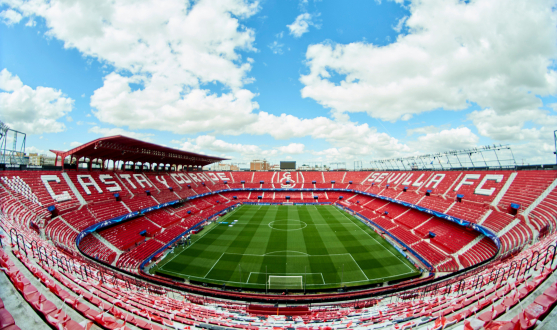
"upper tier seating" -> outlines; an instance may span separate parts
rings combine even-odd
[[[502,188],[509,177],[511,172],[499,171],[480,171],[476,172],[464,171],[458,180],[454,182],[455,185],[451,187],[445,196],[454,199],[459,195],[464,195],[463,200],[475,201],[481,203],[485,202],[489,203],[493,201]]]
[[[445,325],[455,328],[465,327],[472,328],[503,326],[509,329],[519,328],[532,328],[545,317],[557,303],[557,290],[554,273],[557,263],[551,261],[552,252],[548,252],[548,262],[543,264],[548,245],[557,243],[555,234],[550,234],[541,241],[504,259],[497,260],[471,273],[464,273],[458,278],[452,277],[437,283],[433,291],[430,286],[420,287],[383,299],[369,298],[343,303],[321,304],[311,307],[308,314],[288,320],[283,316],[249,315],[248,304],[175,291],[133,279],[127,276],[111,278],[109,269],[97,264],[90,263],[79,255],[64,255],[72,260],[72,269],[63,271],[38,259],[30,253],[28,258],[18,251],[4,253],[0,248],[0,267],[32,309],[54,328],[59,328],[58,323],[52,320],[63,319],[64,329],[81,329],[80,324],[65,317],[62,309],[75,311],[79,321],[94,322],[100,327],[113,329],[122,326],[123,321],[141,329],[157,329],[211,324],[224,327],[253,330],[264,327],[283,327],[290,326],[306,330],[310,324],[316,324],[320,327],[338,328],[392,326],[404,327],[441,328]],[[0,224],[6,234],[13,225],[29,242],[34,240],[49,256],[58,250],[30,229],[22,226],[13,213],[19,210],[6,205],[13,197],[0,191],[1,208],[4,212],[0,218]],[[476,243],[478,255],[466,252],[457,258],[461,264],[475,262],[482,259],[481,251],[490,250],[483,244],[489,240],[484,239]],[[512,267],[524,260],[535,263],[538,252],[540,257],[536,267],[519,269],[513,268],[515,276],[501,276],[494,280],[491,274],[509,273]],[[436,266],[439,272],[456,268],[456,261],[451,257],[447,257]],[[424,254],[428,260],[439,260],[443,253],[429,248]],[[11,320],[1,311],[0,324],[10,326]],[[89,268],[87,277],[80,273],[80,266]],[[49,299],[42,294],[41,290],[48,291]],[[543,322],[550,326],[551,319],[547,318]],[[135,261],[128,265],[138,265]],[[425,245],[416,243],[419,248]],[[29,275],[23,275],[24,269]]]
[[[511,203],[519,204],[522,210],[527,209],[535,200],[557,177],[557,171],[547,171],[536,170],[532,171],[519,171],[511,186],[507,191],[499,203],[499,208],[503,211],[507,210]]]
[[[308,171],[306,172],[300,172],[300,173],[303,177],[303,182],[299,177],[298,182],[310,183],[310,184],[314,181],[317,183],[324,183],[328,181],[325,181],[323,172],[320,172]],[[328,182],[330,185],[330,180]]]
[[[5,171],[0,173],[1,180],[0,182],[10,189],[15,192],[20,192],[26,198],[31,200],[36,198],[39,204],[46,207],[54,205],[61,211],[65,211],[69,209],[77,207],[79,204],[76,197],[59,172],[39,171],[28,172],[26,171]]]
[[[373,172],[361,172],[357,171],[359,172],[347,172],[345,177],[344,178],[344,182],[348,183],[348,182],[352,181],[354,185],[355,184],[360,184]]]
[[[323,175],[325,179],[325,183],[326,182],[330,183],[331,181],[335,181],[335,184],[343,183],[344,182],[343,180],[347,172],[343,171],[331,171],[329,172],[323,172]]]
[[[255,172],[230,172],[232,178],[235,183],[241,183],[241,181],[245,181],[245,183],[251,183],[253,178],[255,174]]]
[[[129,189],[124,182],[128,179],[133,180],[130,174],[125,175],[126,179],[121,180],[117,172],[111,172],[107,171],[103,172],[99,171],[68,171],[66,173],[77,190],[84,199],[88,202],[95,202],[111,200],[115,200],[114,194],[117,193],[123,198],[129,196]],[[136,188],[132,190],[137,190],[137,186]]]

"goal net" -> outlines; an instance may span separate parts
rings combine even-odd
[[[292,202],[283,202],[282,205],[294,205],[294,203]]]
[[[302,276],[276,276],[270,275],[268,281],[269,289],[272,290],[291,289],[295,289],[302,290],[303,288],[302,280]]]

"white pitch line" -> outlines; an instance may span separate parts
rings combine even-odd
[[[236,255],[248,256],[269,257],[285,257],[285,256],[289,258],[292,257],[319,257],[324,256],[324,257],[328,256],[349,255],[351,254],[349,253],[330,254],[318,255],[311,255],[307,254],[301,255],[280,255],[260,254],[256,254],[236,253],[232,253],[224,252],[225,254]],[[270,253],[279,252],[285,252],[283,251],[276,251],[272,252],[268,252]],[[291,252],[298,252],[296,251],[288,251]]]
[[[408,273],[404,273],[391,276],[385,277],[372,278],[368,280],[352,281],[345,281],[341,283],[326,283],[330,285],[333,284],[340,284],[355,283],[359,283],[373,281],[380,279],[386,279],[400,276],[413,273],[414,272],[406,272]],[[319,285],[321,284],[307,284],[307,286],[314,286]]]
[[[217,227],[218,225],[219,224],[215,224],[214,227],[207,231],[193,243],[187,246],[187,247],[170,259],[162,264],[159,268],[159,269],[163,270],[163,267],[171,261],[175,259],[176,257],[180,255],[187,250],[196,243],[202,238]]]
[[[262,286],[265,284],[255,283],[251,283],[231,281],[225,281],[217,279],[203,277],[193,276],[186,275],[182,273],[178,273],[171,271],[164,271],[167,273],[171,273],[180,276],[178,277],[196,278],[201,280],[205,279],[206,280],[210,280],[218,282],[236,284],[243,284],[258,285]],[[322,273],[288,273],[291,274],[321,274],[322,279],[324,284],[306,284],[308,287],[313,286],[325,285],[329,284],[340,284],[342,283],[326,283]],[[373,281],[380,279],[387,279],[404,275],[414,273],[412,272],[408,272],[400,274],[386,277],[374,278],[368,280]],[[369,282],[365,280],[359,281],[347,281],[343,282],[343,284],[356,283]],[[286,274],[284,273],[267,273],[271,275],[274,274]],[[252,273],[257,273],[256,271]]]
[[[407,264],[397,256],[393,253],[387,248],[385,249],[392,255],[401,261],[406,267],[412,271],[414,270]],[[356,226],[361,230],[367,235],[379,244],[381,245],[376,239],[352,221],[351,222],[352,224]],[[342,211],[338,210],[338,208],[334,208],[340,213],[349,220],[350,220]]]
[[[219,258],[213,265],[211,268],[203,278],[206,278],[207,276],[212,270],[215,266],[220,260],[225,253],[224,251]]]
[[[364,275],[369,282],[369,279],[365,273],[361,268],[359,265],[350,253],[349,254],[353,260],[356,265],[357,265],[360,270]]]

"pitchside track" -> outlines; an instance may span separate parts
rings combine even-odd
[[[337,288],[343,286],[359,286],[396,280],[416,276],[420,272],[387,242],[357,219],[333,206],[266,206],[244,205],[219,220],[226,223],[217,223],[207,227],[194,237],[192,245],[169,254],[152,270],[158,274],[187,279],[191,281],[246,288],[280,290],[287,288],[313,290]]]

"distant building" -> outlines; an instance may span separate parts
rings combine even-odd
[[[29,153],[29,160],[28,165],[39,166],[40,166],[44,165],[45,161],[45,155],[40,155],[36,153]]]
[[[272,168],[271,167],[268,161],[264,160],[252,160],[254,161],[250,162],[250,170],[253,171],[268,171]]]
[[[204,170],[217,171],[238,171],[240,170],[238,166],[233,164],[217,163],[206,167]]]
[[[43,154],[33,153],[29,153],[29,160],[28,165],[35,166],[54,166],[55,164],[55,157],[51,157]]]

